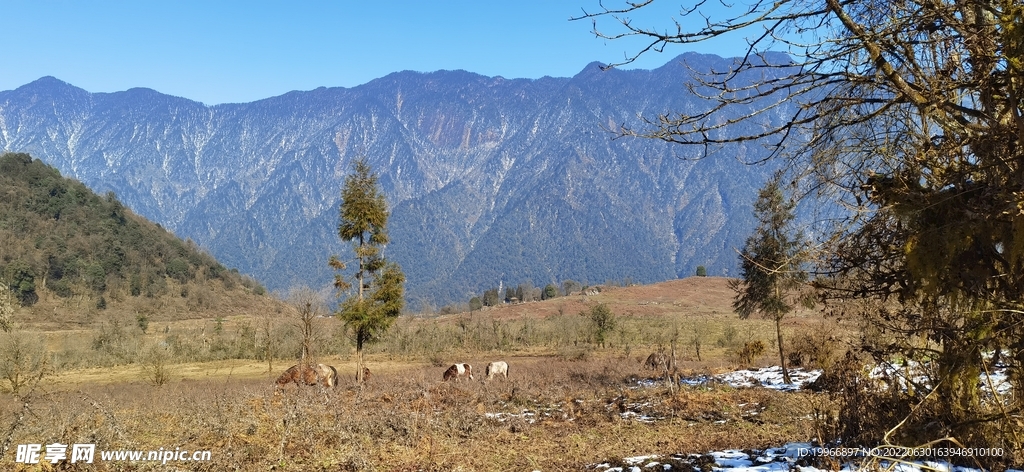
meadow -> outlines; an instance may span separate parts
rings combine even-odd
[[[730,309],[731,293],[724,279],[692,278],[647,286],[609,287],[593,296],[566,297],[450,315],[404,316],[366,355],[373,375],[362,387],[355,382],[354,350],[333,317],[320,319],[317,360],[337,367],[341,378],[337,389],[294,386],[276,390],[273,379],[294,362],[298,343],[293,320],[284,312],[260,329],[265,317],[237,313],[226,318],[152,321],[145,330],[126,321],[93,328],[39,330],[25,334],[46,352],[39,370],[28,364],[19,391],[0,395],[0,431],[5,469],[38,470],[586,470],[600,463],[615,465],[626,457],[648,454],[702,453],[725,448],[763,448],[828,436],[839,406],[829,394],[732,387],[722,384],[683,386],[663,381],[664,372],[643,369],[643,360],[654,351],[675,352],[680,375],[714,374],[746,364],[777,365],[773,324],[759,319],[740,320]],[[98,450],[166,450],[211,451],[210,462],[101,461],[85,466],[64,461],[15,465],[17,445],[95,443]],[[833,362],[855,331],[810,311],[794,314],[783,323],[790,344],[818,364]],[[617,320],[603,347],[596,346],[584,312],[600,302],[610,307]],[[441,382],[442,372],[453,362],[467,362],[475,366],[475,381]],[[483,381],[483,366],[496,359],[510,363],[510,377]],[[753,359],[739,357],[742,347],[757,340],[769,347]],[[277,337],[272,343],[262,343],[260,332]]]

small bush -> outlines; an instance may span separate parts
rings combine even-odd
[[[753,363],[754,359],[761,356],[765,351],[766,348],[764,343],[760,340],[755,340],[744,343],[741,349],[737,351],[736,355],[739,362],[744,365],[748,365]]]
[[[827,328],[802,331],[793,336],[789,344],[787,356],[790,367],[803,367],[827,369],[837,362],[841,355],[839,348],[840,344]]]
[[[715,344],[719,347],[730,347],[735,345],[736,341],[737,333],[737,329],[730,325],[725,328],[723,333],[721,337],[719,337]]]
[[[145,380],[156,386],[161,386],[170,381],[170,372],[168,365],[171,358],[171,353],[169,348],[165,344],[151,346],[143,357],[143,373]]]
[[[46,287],[56,295],[62,298],[68,298],[74,295],[73,291],[69,282],[63,279],[52,280],[48,279],[46,282]]]
[[[16,395],[30,382],[44,374],[47,363],[47,353],[43,339],[39,335],[17,332],[2,332],[0,336],[0,377],[7,381],[7,386],[10,392]]]

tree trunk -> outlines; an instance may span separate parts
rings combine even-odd
[[[776,317],[775,320],[777,335],[778,348],[780,357],[780,362],[783,375],[783,382],[790,385],[791,381],[786,364],[786,358],[784,349],[783,338],[781,331],[781,317]]]
[[[363,351],[364,340],[361,333],[357,333],[356,346],[357,349],[356,354],[356,377],[357,383],[361,389],[364,382]]]
[[[361,233],[359,236],[359,245],[357,251],[357,256],[359,260],[359,269],[357,273],[358,289],[358,298],[359,302],[362,302],[364,297],[364,257],[361,251],[365,249],[365,244],[364,237]]]
[[[676,335],[671,342],[671,355],[668,362],[666,376],[669,383],[670,391],[674,393],[678,384],[677,378],[676,351]]]

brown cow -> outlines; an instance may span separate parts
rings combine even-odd
[[[668,368],[668,358],[666,354],[662,352],[654,352],[648,357],[644,363],[644,367],[653,370],[664,370]]]
[[[336,369],[332,366],[321,364],[310,365],[304,364],[297,364],[287,369],[276,381],[277,387],[282,387],[293,382],[297,385],[306,385],[311,386],[320,385],[324,387],[337,387],[337,374]]]
[[[473,380],[472,369],[470,364],[463,363],[459,363],[451,366],[443,373],[443,381],[453,380],[458,381],[463,377],[467,377],[471,380]]]

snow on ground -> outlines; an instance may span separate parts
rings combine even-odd
[[[713,383],[722,383],[736,388],[753,387],[761,387],[784,391],[798,391],[819,378],[822,370],[807,370],[799,368],[789,369],[791,383],[784,383],[781,367],[777,365],[754,370],[746,369],[733,371],[711,376],[704,375],[680,379],[681,384],[695,386]],[[915,384],[921,386],[930,384],[928,378],[918,372],[922,369],[916,369],[912,366],[903,366],[885,365],[872,368],[869,375],[874,378],[879,378],[895,376],[902,378],[911,378]],[[980,377],[982,390],[989,391],[989,381],[999,396],[1004,397],[1009,394],[1011,387],[1005,367],[1000,366],[988,374],[983,372]],[[662,382],[658,379],[644,379],[637,382],[641,386],[652,386]]]
[[[600,472],[684,471],[695,470],[705,472],[718,471],[741,472],[764,472],[787,471],[817,472],[825,470],[810,466],[814,450],[810,443],[789,443],[784,446],[760,451],[743,451],[735,450],[715,451],[702,455],[694,454],[686,455],[676,454],[667,456],[651,455],[626,458],[621,461],[627,465],[614,467],[609,464],[600,464],[590,467]],[[705,375],[681,379],[680,383],[693,386],[721,383],[737,388],[763,387],[783,391],[796,391],[815,381],[821,374],[820,370],[789,369],[791,383],[784,383],[780,366],[773,366],[754,370],[744,369],[711,376]],[[875,459],[879,470],[898,472],[981,472],[981,469],[951,465],[947,462],[920,461],[916,462],[897,462]],[[1008,394],[1011,388],[1005,368],[999,367],[989,375],[981,374],[982,388],[988,391],[989,381],[1000,396]],[[920,369],[904,366],[873,367],[869,375],[878,378],[895,375],[907,376]],[[631,407],[643,405],[626,405],[629,409],[621,415],[630,415],[636,421],[653,422],[660,418],[642,416],[632,411],[641,409]],[[865,457],[856,463],[845,463],[841,471],[863,470]],[[663,382],[658,379],[644,379],[637,381],[639,387],[650,387]],[[928,384],[927,378],[915,374],[914,381],[922,386]],[[1022,469],[1012,469],[1006,472],[1024,472]]]
[[[650,455],[625,458],[621,461],[625,466],[615,466],[605,463],[587,467],[600,472],[653,472],[657,471],[746,472],[778,472],[783,471],[822,472],[826,470],[811,466],[815,449],[809,442],[793,442],[777,448],[744,451],[736,450],[713,451],[703,455],[695,454]],[[796,391],[815,381],[821,374],[821,370],[789,369],[791,383],[784,383],[780,366],[773,366],[754,370],[744,369],[711,376],[699,376],[681,379],[680,383],[692,386],[720,383],[737,388],[763,387],[783,391]],[[919,461],[915,462],[898,462],[876,459],[877,470],[896,472],[983,472],[982,469],[954,466],[946,462]],[[525,409],[519,414],[501,413],[485,413],[488,418],[504,422],[511,418],[520,418],[532,424],[538,418],[563,415],[560,404],[553,408]],[[623,403],[621,417],[650,424],[663,418],[637,413],[651,406],[643,403]],[[982,374],[982,386],[987,390],[989,380],[1001,395],[1009,392],[1010,386],[1005,368],[998,368],[989,376]],[[907,375],[912,369],[891,366],[887,368],[875,368],[870,372],[874,378],[889,375]],[[861,456],[860,461],[845,463],[840,471],[864,470],[866,457]],[[658,378],[637,380],[638,387],[649,387],[662,383]],[[758,414],[760,406],[753,403],[748,414]],[[926,385],[928,380],[919,376],[915,381]],[[1011,469],[1006,472],[1024,472],[1024,469]],[[620,406],[614,403],[608,408]]]
[[[799,442],[760,451],[749,451],[731,450],[717,451],[702,455],[693,454],[687,455],[678,454],[667,456],[650,455],[626,458],[622,460],[623,466],[612,466],[606,463],[590,467],[600,472],[690,471],[713,472],[721,471],[736,472],[777,472],[784,471],[821,472],[827,470],[808,465],[815,450],[810,443]],[[879,460],[876,469],[897,472],[981,472],[981,469],[951,465],[946,462],[937,462],[927,461],[908,463]],[[847,463],[839,470],[844,471],[863,470],[863,465]],[[1020,470],[1011,469],[1006,472],[1024,472]]]
[[[791,383],[784,383],[781,366],[772,366],[756,370],[739,370],[715,376],[717,380],[735,387],[749,387],[760,386],[782,391],[795,391],[816,380],[821,374],[821,370],[806,370],[798,368],[789,369]]]
[[[895,378],[905,389],[910,382],[917,386],[927,386],[931,383],[929,377],[924,373],[925,369],[915,362],[909,361],[904,364],[883,364],[875,366],[870,370],[870,377],[875,378]],[[1008,378],[1007,366],[999,364],[990,372],[983,371],[980,375],[980,389],[987,394],[991,394],[990,384],[1000,398],[1006,398],[1012,388]]]
[[[704,375],[679,379],[681,384],[695,386],[717,383],[726,384],[737,388],[758,386],[783,391],[793,391],[798,390],[815,381],[821,374],[821,370],[807,370],[799,368],[790,368],[789,371],[791,383],[784,383],[781,367],[777,366],[772,366],[754,370],[746,369],[734,371],[712,376]],[[636,382],[642,387],[648,387],[656,385],[663,381],[659,379],[641,379]]]

